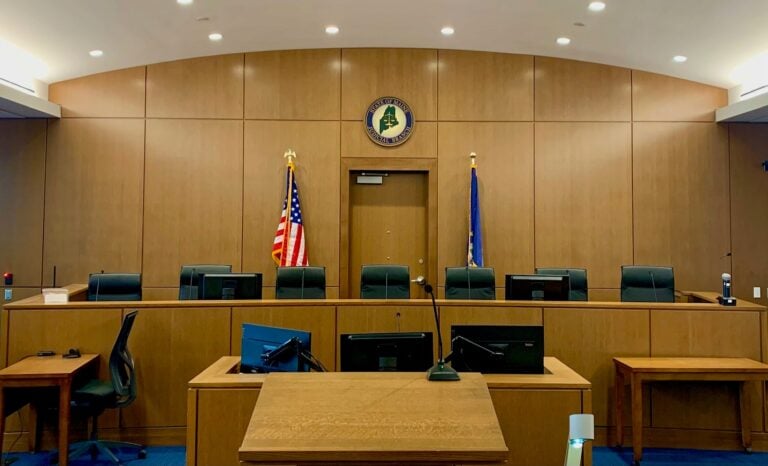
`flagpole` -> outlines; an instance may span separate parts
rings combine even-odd
[[[285,263],[285,252],[288,247],[288,241],[290,233],[292,202],[292,194],[291,192],[293,184],[294,168],[294,160],[296,156],[295,152],[289,148],[284,154],[284,158],[288,160],[287,165],[289,173],[288,176],[286,198],[286,221],[284,230],[283,243],[280,261],[283,266]]]
[[[467,248],[467,267],[476,267],[475,257],[475,252],[473,247],[474,237],[472,213],[473,213],[472,204],[473,199],[472,192],[472,177],[470,177],[469,207],[468,212],[469,212],[468,219],[468,228],[469,234]],[[469,156],[470,160],[470,172],[472,175],[472,171],[477,169],[476,159],[478,155],[474,152],[470,152]]]

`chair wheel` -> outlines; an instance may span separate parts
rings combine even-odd
[[[148,456],[147,455],[146,449],[140,449],[137,455],[138,459],[144,459]]]

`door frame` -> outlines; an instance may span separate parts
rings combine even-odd
[[[350,293],[349,284],[350,272],[349,268],[350,208],[350,185],[352,173],[364,170],[394,172],[419,172],[427,174],[427,186],[428,190],[427,203],[427,278],[437,291],[437,283],[432,283],[437,277],[437,187],[437,159],[427,158],[364,158],[341,158],[340,215],[339,270],[339,298],[349,298]]]

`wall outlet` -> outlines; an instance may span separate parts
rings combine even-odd
[[[761,287],[753,287],[753,298],[757,299],[761,298]]]
[[[12,300],[12,294],[13,290],[11,289],[5,289],[4,292],[4,299],[5,301],[9,301]]]

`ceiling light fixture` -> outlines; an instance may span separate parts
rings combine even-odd
[[[332,25],[330,25],[325,28],[325,32],[330,35],[334,35],[339,33],[340,30],[338,26]]]
[[[449,26],[446,26],[441,29],[441,33],[446,36],[448,36],[453,35],[455,31],[453,27]]]
[[[597,12],[603,11],[606,7],[605,3],[601,1],[594,1],[589,4],[588,8],[590,11]]]
[[[189,5],[193,3],[195,1],[193,0],[177,0],[177,3],[181,5]]]
[[[103,56],[104,52],[101,50],[95,49],[97,50],[92,50],[88,53],[91,57],[95,57],[97,58]]]
[[[222,40],[223,36],[222,34],[218,33],[212,33],[207,37],[212,41],[218,41]]]
[[[566,45],[570,44],[571,40],[570,38],[566,37],[560,37],[555,41],[560,45]]]
[[[687,61],[688,58],[685,56],[679,55],[677,55],[673,57],[673,60],[678,63],[682,63]]]

